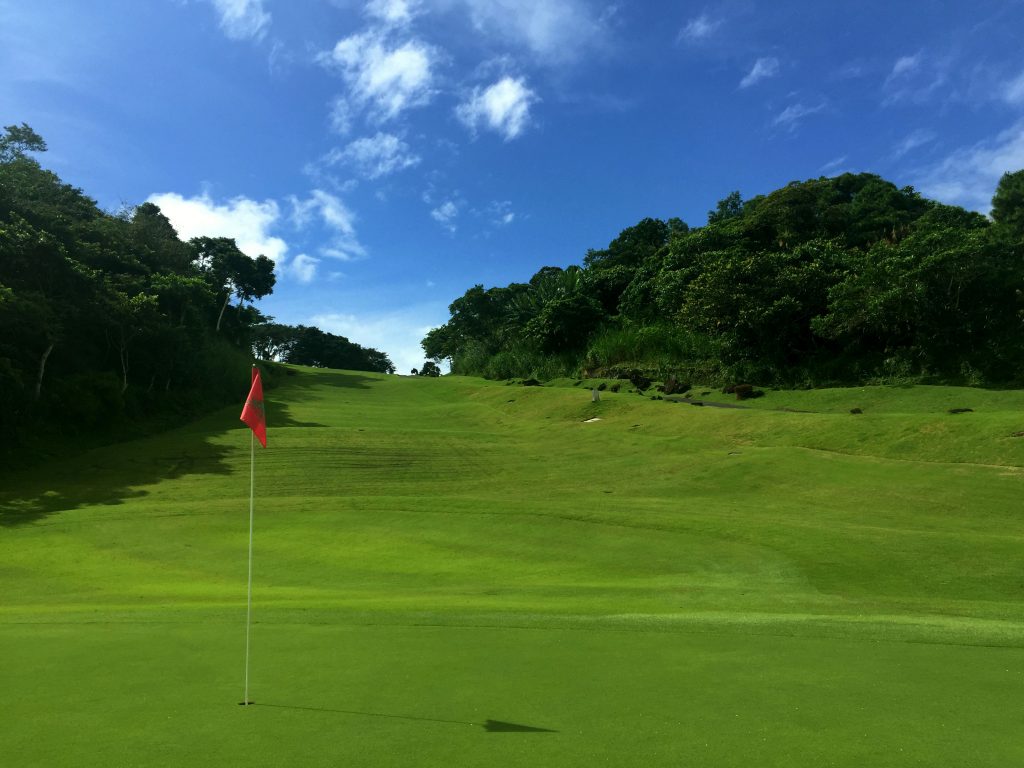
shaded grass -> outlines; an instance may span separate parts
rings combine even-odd
[[[264,707],[240,708],[249,437],[232,408],[158,437],[94,451],[0,481],[0,547],[2,690],[13,692],[0,733],[0,754],[18,754],[22,764],[463,765],[685,764],[730,765],[1012,765],[1024,758],[1017,734],[1024,654],[1020,591],[1024,583],[1024,521],[1019,510],[1024,445],[1008,437],[1022,394],[928,387],[771,393],[749,410],[704,409],[605,392],[597,405],[583,387],[523,388],[466,378],[414,379],[304,370],[268,401],[271,446],[258,454],[253,698]],[[860,418],[841,411],[850,397],[873,404]],[[485,729],[488,720],[544,730]],[[944,410],[966,404],[977,412],[950,417]],[[768,411],[781,402],[813,413]]]

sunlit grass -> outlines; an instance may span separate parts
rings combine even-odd
[[[1024,758],[1016,712],[1024,686],[1024,517],[1020,509],[1024,447],[1021,393],[929,387],[770,392],[747,409],[697,407],[621,392],[592,403],[589,384],[534,388],[462,378],[407,378],[305,370],[269,395],[270,448],[258,451],[252,708],[241,708],[250,439],[233,408],[163,435],[91,452],[0,480],[1,687],[8,703],[0,730],[0,755],[17,755],[16,765],[581,765],[1014,765]],[[487,720],[541,728],[551,732],[486,730]],[[735,403],[729,396],[695,387],[692,398]]]

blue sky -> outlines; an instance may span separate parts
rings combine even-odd
[[[447,320],[447,305],[471,286],[526,281],[540,266],[573,264],[645,216],[680,217],[692,225],[705,223],[707,211],[733,189],[752,197],[796,180],[849,171],[870,171],[944,201],[986,212],[1000,174],[1024,167],[1024,2],[1017,0],[854,2],[724,0],[720,2],[601,2],[586,0],[42,0],[0,0],[0,124],[29,122],[50,144],[42,162],[110,210],[150,200],[159,204],[185,238],[201,234],[233,236],[247,253],[275,258],[279,284],[259,306],[282,322],[314,324],[389,353],[401,372],[423,362],[419,342],[427,329]]]

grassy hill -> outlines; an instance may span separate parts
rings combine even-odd
[[[468,378],[407,378],[305,369],[268,395],[269,448],[257,452],[252,707],[242,708],[249,455],[249,436],[234,407],[159,436],[86,452],[74,458],[0,477],[0,684],[6,713],[0,722],[0,755],[17,755],[14,765],[448,766],[452,765],[1005,766],[1024,763],[1019,701],[1024,691],[1024,437],[1024,393],[929,387],[770,392],[747,409],[701,407],[606,392],[593,404],[586,386],[528,388]]]

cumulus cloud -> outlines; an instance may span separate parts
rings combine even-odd
[[[264,8],[263,0],[210,0],[220,16],[220,25],[225,34],[231,39],[242,40],[248,39],[261,40],[265,35],[271,20],[271,16]]]
[[[367,3],[366,10],[367,15],[386,24],[395,25],[407,25],[417,14],[420,3],[416,0],[371,0]]]
[[[523,78],[514,78],[506,76],[485,89],[475,88],[469,100],[459,105],[456,109],[457,117],[469,128],[475,132],[481,124],[503,135],[506,141],[514,139],[520,135],[529,122],[531,105],[538,100],[536,94],[527,87]]]
[[[823,103],[813,106],[806,105],[802,103],[797,103],[789,106],[778,115],[774,119],[772,124],[777,127],[781,127],[791,131],[795,130],[801,121],[808,116],[818,113],[825,109],[825,104]]]
[[[206,193],[196,197],[187,198],[177,193],[169,192],[150,195],[146,200],[158,206],[184,240],[202,236],[233,238],[240,250],[252,258],[262,254],[277,262],[287,254],[288,246],[282,238],[270,235],[270,231],[280,218],[280,209],[273,199],[260,202],[241,196],[229,200],[223,203],[217,203]]]
[[[712,36],[722,23],[721,19],[712,19],[705,13],[689,21],[679,32],[677,39],[681,41],[696,42],[704,40]]]
[[[339,41],[331,52],[321,55],[321,62],[338,71],[349,88],[345,108],[334,106],[335,111],[353,106],[368,110],[372,119],[381,122],[393,119],[406,110],[428,104],[434,94],[434,68],[438,55],[434,48],[415,39],[393,44],[383,30],[373,29]],[[346,118],[339,122],[347,127],[347,111]]]
[[[395,135],[379,132],[375,136],[360,138],[350,143],[343,149],[333,151],[324,158],[328,165],[347,164],[355,168],[359,174],[369,179],[380,178],[416,165],[420,162],[421,158],[410,151],[409,146]]]
[[[772,57],[758,58],[751,70],[740,82],[739,88],[747,88],[763,80],[773,77],[778,74],[779,68],[779,63],[778,59]]]
[[[993,138],[955,151],[939,162],[918,172],[916,186],[926,195],[945,202],[984,212],[989,212],[992,197],[1003,174],[1024,168],[1024,119],[1020,121]]]
[[[431,217],[452,233],[456,230],[455,220],[459,213],[459,209],[456,203],[451,200],[447,200],[439,206],[431,211]]]
[[[307,284],[311,282],[316,275],[317,267],[319,260],[306,254],[299,254],[289,262],[284,263],[278,266],[281,272],[290,276],[301,283]]]

